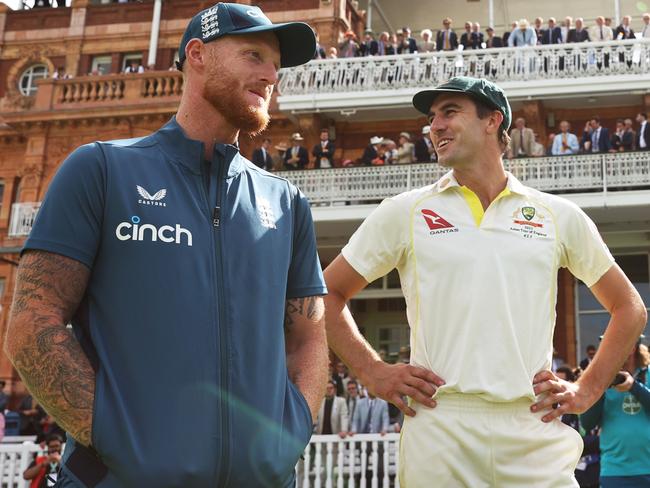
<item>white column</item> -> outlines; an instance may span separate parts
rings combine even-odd
[[[149,50],[147,63],[147,67],[151,65],[155,65],[156,61],[157,48],[159,35],[161,12],[162,0],[155,0],[154,7],[151,30]]]
[[[368,4],[366,12],[366,30],[372,30],[372,20],[373,4],[373,0],[368,0]]]
[[[614,25],[619,25],[620,21],[620,0],[614,0]]]
[[[494,28],[494,0],[488,0],[488,26]]]

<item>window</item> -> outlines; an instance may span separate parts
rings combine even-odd
[[[37,64],[31,66],[26,70],[22,74],[19,81],[19,89],[21,94],[27,96],[31,96],[35,94],[37,90],[36,81],[40,79],[48,78],[48,67],[44,64]]]
[[[5,184],[4,180],[1,180],[0,178],[0,213],[2,209],[3,200],[4,196]]]
[[[142,53],[131,53],[123,55],[123,58],[121,72],[124,72],[129,65],[133,62],[135,62],[140,66],[142,66]]]
[[[112,59],[111,55],[103,55],[101,56],[94,56],[92,60],[91,70],[91,74],[95,73],[96,74],[106,75],[111,73]]]
[[[584,283],[579,282],[577,293],[579,316],[579,338],[578,361],[584,357],[586,346],[592,344],[598,347],[599,341],[599,336],[603,334],[608,324],[610,316],[603,308]],[[648,254],[627,255],[615,256],[616,261],[628,277],[640,294],[646,305],[650,304],[650,266]],[[644,334],[648,336],[650,331],[647,325]]]

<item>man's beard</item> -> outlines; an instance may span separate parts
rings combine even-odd
[[[239,82],[223,64],[213,60],[208,77],[209,81],[204,85],[203,98],[215,108],[226,120],[233,127],[252,136],[257,135],[265,130],[270,120],[267,103],[263,106],[252,106],[246,101],[241,93],[232,89],[239,86]]]

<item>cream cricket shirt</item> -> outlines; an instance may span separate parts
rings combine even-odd
[[[407,315],[411,330],[412,363],[430,369],[447,381],[442,391],[477,394],[486,399],[499,402],[525,397],[534,398],[532,379],[536,373],[551,366],[558,268],[565,267],[589,286],[595,284],[614,262],[595,225],[580,208],[567,200],[526,187],[508,173],[507,186],[484,213],[477,196],[468,188],[460,186],[451,171],[435,184],[387,199],[365,220],[342,251],[343,257],[370,283],[397,267],[407,305]]]

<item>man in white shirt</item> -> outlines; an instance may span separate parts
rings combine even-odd
[[[579,145],[577,137],[575,134],[569,132],[570,128],[570,123],[564,120],[559,123],[560,133],[555,136],[552,148],[552,155],[564,155],[577,154],[579,151]]]
[[[594,42],[600,42],[609,41],[613,40],[613,33],[612,29],[604,24],[605,20],[603,16],[596,17],[596,24],[590,28],[589,35],[590,40]]]
[[[503,488],[530,486],[577,486],[573,473],[584,446],[578,433],[558,420],[563,414],[583,412],[601,397],[645,326],[647,311],[636,290],[614,261],[592,221],[571,201],[526,187],[503,169],[502,156],[507,147],[511,110],[503,90],[487,80],[457,76],[433,90],[420,91],[412,100],[416,109],[429,117],[431,138],[441,165],[452,169],[436,183],[386,200],[373,211],[324,273],[329,291],[326,301],[326,322],[329,346],[367,386],[369,391],[395,404],[406,414],[400,445],[400,485],[405,486],[496,486]],[[602,345],[591,365],[577,383],[567,383],[550,372],[557,291],[557,272],[563,266],[587,284],[611,317]],[[410,326],[411,364],[385,364],[364,338],[345,304],[368,284],[398,268]],[[409,396],[408,405],[400,396]]]
[[[636,120],[640,125],[637,135],[636,148],[639,150],[646,150],[650,149],[650,125],[647,120],[647,113],[638,113],[636,119]]]
[[[650,13],[644,13],[642,17],[643,23],[641,31],[641,37],[644,38],[650,38]]]

